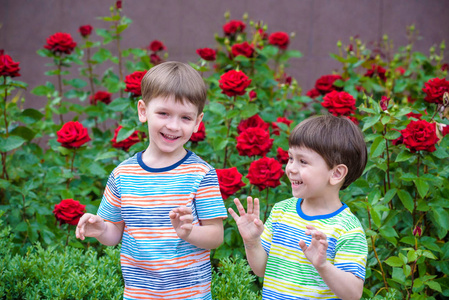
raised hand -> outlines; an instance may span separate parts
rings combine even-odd
[[[104,220],[99,216],[88,213],[85,213],[80,219],[76,228],[76,238],[83,240],[87,237],[94,237],[96,238],[102,235],[106,228]]]
[[[260,212],[259,199],[255,198],[253,203],[253,198],[249,196],[247,199],[247,209],[246,213],[245,210],[238,198],[233,199],[239,213],[239,215],[231,208],[227,209],[235,221],[238,227],[241,236],[246,246],[248,246],[257,242],[263,232],[264,228],[263,222],[260,220],[259,216]]]
[[[171,210],[169,213],[170,220],[179,238],[186,240],[190,234],[193,228],[193,223],[192,225],[193,220],[192,209],[186,206],[181,206]]]
[[[306,257],[312,264],[316,269],[319,269],[325,265],[327,261],[327,252],[328,244],[326,235],[322,232],[318,231],[317,229],[310,225],[306,225],[307,230],[305,232],[306,235],[311,235],[312,239],[310,244],[308,247],[303,240],[299,241],[299,245],[304,253]]]

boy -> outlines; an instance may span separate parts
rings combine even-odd
[[[367,162],[367,151],[363,135],[357,126],[348,119],[327,115],[307,119],[299,124],[292,132],[289,138],[289,161],[286,166],[286,173],[291,183],[293,198],[279,202],[273,208],[264,226],[259,217],[259,199],[247,198],[247,209],[246,213],[238,198],[234,199],[240,216],[229,207],[230,213],[236,222],[244,242],[248,262],[256,275],[264,278],[263,299],[360,299],[362,295],[367,253],[367,245],[364,231],[359,221],[339,198],[339,190],[347,187],[362,174]]]
[[[197,130],[202,119],[207,90],[202,78],[193,68],[186,64],[175,62],[166,62],[151,68],[141,80],[142,99],[138,101],[138,116],[140,121],[148,123],[149,145],[145,151],[139,153],[123,162],[113,170],[109,178],[97,215],[86,214],[81,217],[76,230],[76,237],[84,240],[85,236],[95,237],[104,245],[117,245],[122,239],[121,256],[121,266],[125,284],[124,299],[211,299],[210,287],[211,279],[210,250],[217,247],[223,242],[223,220],[227,215],[220,192],[216,171],[194,153],[184,149],[184,145]]]

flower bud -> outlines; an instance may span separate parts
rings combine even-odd
[[[230,18],[230,12],[228,11],[226,11],[224,15],[224,18],[227,20],[231,19]]]
[[[248,13],[244,13],[242,18],[244,19],[242,20],[246,20],[244,21],[248,20]]]
[[[342,47],[342,42],[339,40],[337,43],[337,47],[340,48]]]
[[[417,225],[414,229],[413,231],[413,235],[416,237],[420,237],[422,235],[422,231],[421,227]]]

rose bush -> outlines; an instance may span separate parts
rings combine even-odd
[[[198,61],[189,63],[202,74],[209,89],[203,120],[207,135],[200,130],[186,146],[216,168],[226,207],[233,207],[232,198],[259,197],[261,205],[261,218],[264,222],[275,202],[291,197],[290,183],[282,171],[288,159],[288,135],[294,126],[311,115],[331,113],[348,117],[364,131],[369,153],[369,161],[363,176],[341,192],[341,198],[359,218],[366,232],[369,249],[364,294],[365,299],[441,299],[449,296],[449,281],[448,232],[449,228],[448,129],[447,70],[444,59],[445,44],[431,47],[429,55],[414,51],[415,37],[405,47],[394,50],[387,36],[376,49],[372,49],[359,38],[351,38],[346,46],[339,40],[337,53],[330,56],[342,65],[330,75],[318,76],[314,87],[307,92],[289,73],[290,60],[301,58],[301,52],[291,49],[291,35],[270,29],[260,21],[232,20],[227,15],[223,28],[215,37],[216,46],[197,52]],[[12,229],[11,248],[13,253],[26,254],[28,246],[38,242],[45,247],[52,245],[103,248],[95,239],[88,238],[87,243],[76,241],[67,224],[59,226],[53,209],[65,199],[78,199],[88,213],[97,211],[108,176],[116,165],[147,146],[148,138],[143,135],[148,129],[136,119],[136,101],[141,94],[140,83],[145,71],[166,58],[161,45],[152,47],[142,44],[142,48],[126,49],[121,43],[131,20],[122,15],[122,1],[117,1],[110,9],[110,16],[100,17],[107,25],[91,31],[93,41],[81,34],[76,42],[66,34],[56,34],[37,54],[49,60],[46,82],[32,89],[32,93],[48,100],[42,109],[23,109],[23,100],[17,93],[28,85],[19,81],[19,63],[3,53],[0,62],[2,84],[0,88],[2,115],[0,119],[0,151],[2,159],[0,177],[0,209],[5,211],[1,217]],[[211,254],[214,269],[221,258],[246,255],[234,220],[229,218],[224,221],[224,243]],[[232,55],[232,50],[245,43],[254,49],[251,55]],[[60,141],[58,133],[68,121],[83,124],[64,131]],[[417,33],[409,28],[408,37]]]

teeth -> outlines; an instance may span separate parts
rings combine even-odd
[[[179,137],[177,136],[165,134],[162,134],[165,138],[170,139],[176,139]]]
[[[304,182],[295,180],[294,182],[293,180],[293,184],[301,184]]]

